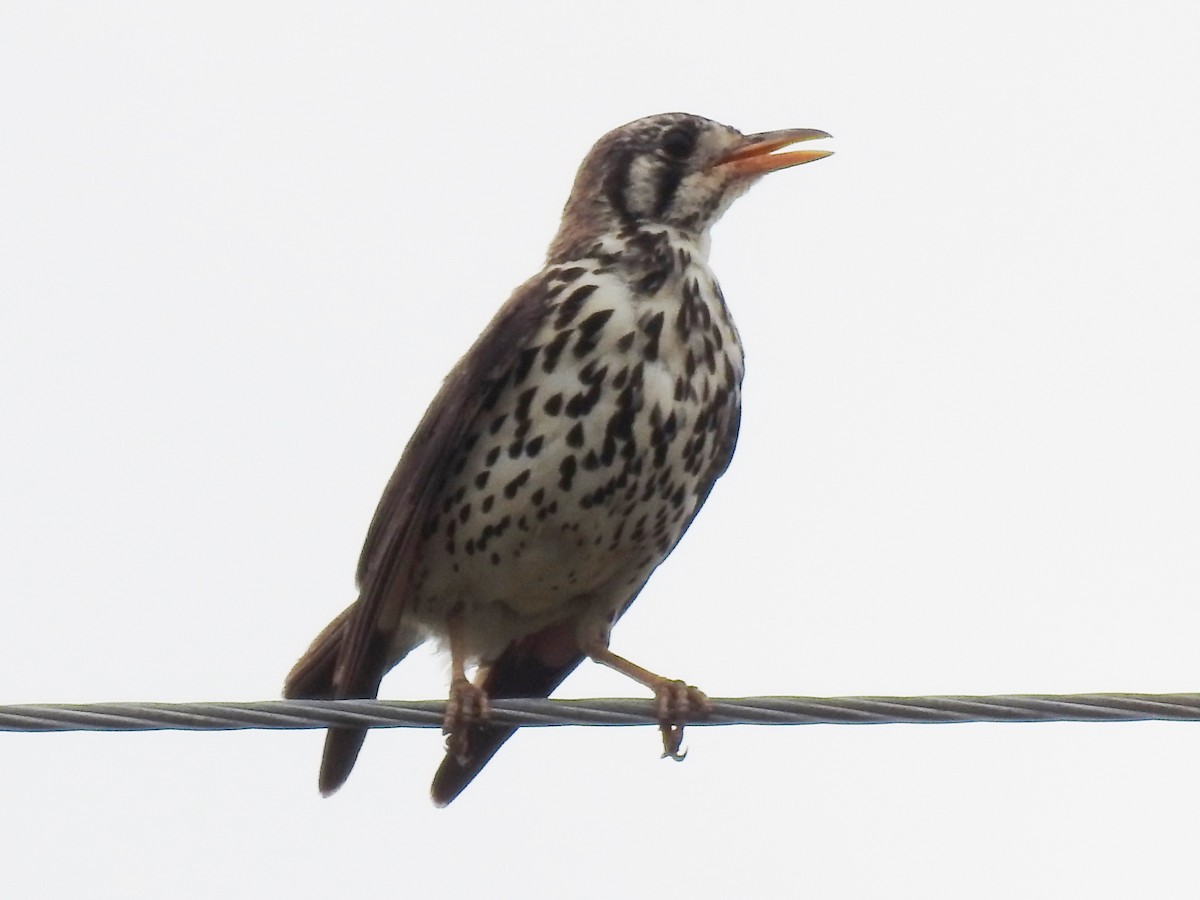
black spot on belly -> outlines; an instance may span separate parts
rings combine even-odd
[[[604,325],[613,314],[613,309],[598,310],[579,323],[578,329],[579,335],[573,351],[576,358],[582,358],[595,349],[599,341],[599,337]]]
[[[574,455],[569,455],[562,460],[559,469],[560,475],[559,486],[562,490],[567,491],[571,490],[577,467],[577,463]]]
[[[590,386],[587,391],[575,394],[567,402],[565,409],[567,415],[576,418],[588,414],[599,400],[602,390],[600,384],[596,383]]]
[[[553,372],[567,342],[574,330],[569,328],[560,332],[545,346],[542,367],[544,372],[549,373]]]
[[[618,522],[611,539],[610,549],[614,549],[619,545],[627,520],[623,519]]]
[[[563,403],[563,397],[562,393],[556,393],[547,400],[543,406],[545,413],[551,416],[557,416],[561,410]]]
[[[529,373],[541,348],[540,346],[533,346],[520,351],[517,364],[514,370],[513,381],[514,385],[518,385],[522,383]]]
[[[669,269],[661,269],[652,271],[634,283],[635,290],[644,293],[653,294],[659,290],[665,282],[669,274]]]
[[[616,412],[611,416],[606,424],[606,436],[628,440],[632,438],[632,428],[635,415],[633,409],[627,404],[620,404]]]
[[[578,378],[581,383],[586,384],[602,384],[608,373],[608,366],[598,366],[597,360],[593,359],[584,365],[579,372]]]
[[[653,361],[658,358],[659,350],[659,342],[664,320],[664,313],[660,311],[642,326],[642,331],[646,336],[647,340],[643,350],[643,356],[646,361]]]
[[[612,434],[606,434],[603,444],[601,454],[601,463],[605,466],[611,465],[614,460],[616,453],[616,441]]]
[[[583,426],[582,422],[576,422],[566,436],[566,441],[569,446],[576,448],[582,447],[584,440]]]
[[[645,527],[647,516],[643,514],[635,523],[631,538],[635,542],[641,542],[645,537]]]
[[[534,397],[537,391],[537,387],[532,387],[522,392],[519,396],[514,415],[519,422],[524,422],[529,420],[529,411]]]
[[[579,313],[587,299],[597,289],[598,285],[588,284],[576,288],[562,303],[559,307],[557,315],[553,325],[554,329],[563,329],[573,321]]]
[[[696,285],[693,279],[688,279],[683,282],[682,299],[678,309],[674,324],[676,331],[682,338],[686,338],[691,329],[694,308],[698,302]]]
[[[504,492],[505,496],[510,499],[514,498],[522,486],[529,480],[530,474],[530,469],[525,469],[505,485]]]

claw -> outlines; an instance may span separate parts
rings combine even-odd
[[[659,726],[662,733],[664,750],[659,758],[669,758],[677,762],[682,762],[687,756],[687,750],[681,750],[683,735],[683,726],[671,723]]]
[[[680,761],[686,758],[687,752],[681,750],[686,721],[706,718],[711,712],[711,703],[704,693],[680,680],[664,680],[655,689],[656,706],[664,750],[662,757]]]
[[[712,704],[702,691],[681,681],[664,678],[613,653],[607,646],[606,642],[598,640],[584,646],[585,653],[595,661],[621,672],[654,691],[656,715],[662,733],[664,750],[663,756],[679,761],[686,757],[686,752],[681,752],[684,725],[689,721],[707,718],[712,710]]]
[[[475,727],[490,716],[490,702],[486,692],[463,677],[452,680],[443,723],[443,733],[446,737],[446,750],[462,765],[466,765],[473,754],[472,737]]]

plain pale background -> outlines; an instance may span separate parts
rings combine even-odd
[[[685,109],[752,131],[813,126],[835,134],[833,158],[768,177],[715,228],[713,260],[748,349],[743,434],[736,460],[694,528],[615,632],[614,650],[720,696],[1199,690],[1200,562],[1199,24],[1193,3],[769,3],[445,5],[284,3],[0,5],[0,702],[268,699],[318,628],[352,599],[353,566],[378,494],[439,380],[514,286],[539,268],[579,159],[603,131],[644,114]],[[345,790],[329,801],[315,793],[319,733],[0,735],[0,846],[11,897],[458,896],[1164,897],[1194,895],[1200,725],[1153,724],[689,729],[686,764],[661,762],[653,729],[551,729],[521,733],[452,808],[434,811],[425,794],[442,745],[435,731],[375,732]],[[445,662],[421,652],[383,683],[386,697],[444,697]],[[560,692],[571,697],[639,694],[620,676],[585,664]]]

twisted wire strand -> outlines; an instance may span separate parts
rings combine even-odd
[[[1112,693],[1104,694],[894,697],[880,696],[818,698],[785,696],[713,699],[711,716],[688,724],[703,725],[918,724],[1004,722],[1101,722],[1153,720],[1200,721],[1200,693],[1154,694]],[[0,706],[0,732],[298,729],[317,729],[332,726],[441,728],[445,701],[291,700],[281,701],[206,703],[138,703],[38,704]],[[544,699],[505,699],[492,702],[492,720],[495,724],[528,727],[571,725],[658,725],[652,701],[633,699],[550,700]]]

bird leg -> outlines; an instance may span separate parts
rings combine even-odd
[[[583,648],[587,656],[594,661],[622,673],[652,690],[655,696],[656,713],[663,739],[664,756],[680,761],[687,755],[681,752],[684,725],[690,720],[707,718],[711,711],[711,703],[703,692],[681,680],[667,678],[656,674],[612,652],[606,645],[598,641]]]
[[[486,667],[481,667],[474,684],[466,676],[466,654],[462,638],[462,614],[460,608],[450,615],[447,620],[451,658],[451,684],[443,724],[447,750],[463,766],[472,757],[472,745],[471,736],[475,726],[490,716],[490,704],[487,694],[481,686],[487,674]]]

